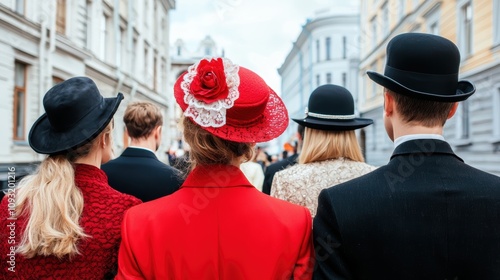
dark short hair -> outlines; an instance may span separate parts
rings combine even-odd
[[[446,102],[440,102],[414,98],[393,92],[386,88],[387,93],[393,97],[398,111],[406,123],[414,122],[427,127],[431,127],[440,125],[444,125],[448,117],[450,111],[454,103]]]
[[[155,104],[148,102],[135,102],[128,105],[125,111],[123,119],[130,137],[135,139],[142,138],[147,138],[152,132],[155,128],[163,124],[163,117],[159,108]]]

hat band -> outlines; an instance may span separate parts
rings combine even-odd
[[[402,70],[386,65],[384,75],[392,79],[403,86],[415,91],[444,95],[455,95],[458,81],[458,73],[448,74],[429,74]]]
[[[332,115],[315,113],[311,112],[310,112],[305,113],[309,116],[322,119],[326,119],[341,120],[350,120],[355,118],[355,116],[354,114],[350,115]]]

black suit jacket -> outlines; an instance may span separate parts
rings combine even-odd
[[[437,140],[414,140],[403,143],[396,148],[389,163],[366,175],[322,191],[319,197],[318,212],[314,220],[314,238],[317,262],[314,279],[368,279],[401,280],[424,279],[429,280],[500,279],[500,178],[469,166],[456,156],[446,142]]]
[[[268,194],[269,196],[271,192],[271,188],[273,180],[275,173],[284,169],[297,163],[298,154],[294,154],[282,160],[272,164],[266,167],[264,174],[265,175],[262,192]]]
[[[140,199],[144,202],[168,195],[178,190],[183,181],[181,174],[178,170],[171,167],[159,161],[153,152],[137,148],[127,148],[119,157],[103,165],[102,170],[107,174],[109,185],[115,189],[121,192],[132,195]]]

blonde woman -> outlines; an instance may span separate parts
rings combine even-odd
[[[24,179],[16,190],[10,188],[0,205],[0,249],[4,279],[101,279],[112,278],[116,272],[118,247],[120,240],[120,225],[125,211],[132,206],[141,203],[138,199],[115,191],[108,185],[106,176],[100,168],[101,164],[112,158],[112,118],[124,96],[120,93],[116,98],[103,98],[92,79],[82,77],[75,77],[58,84],[48,91],[44,97],[43,104],[46,112],[32,126],[29,136],[29,144],[36,152],[49,155],[41,162],[36,173]]]
[[[292,120],[306,127],[302,150],[299,157],[299,164],[290,167],[277,173],[273,180],[271,195],[290,202],[307,207],[314,218],[317,208],[317,199],[321,190],[355,178],[371,171],[376,168],[365,163],[354,130],[367,126],[373,123],[372,119],[354,118],[354,101],[350,92],[346,89],[337,85],[327,84],[319,87],[311,93],[305,118]]]

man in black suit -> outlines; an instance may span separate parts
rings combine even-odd
[[[121,192],[135,196],[145,202],[170,194],[178,190],[183,181],[181,173],[177,170],[159,161],[155,154],[161,142],[161,134],[163,118],[159,108],[154,104],[147,102],[136,102],[129,105],[126,110],[123,119],[131,140],[130,145],[119,157],[103,165],[102,169],[107,175],[110,186]]]
[[[467,165],[455,154],[442,135],[444,122],[453,116],[460,101],[467,99],[476,91],[473,83],[458,80],[460,56],[458,49],[451,41],[435,35],[414,33],[397,35],[388,43],[386,65],[384,75],[369,71],[367,76],[384,87],[384,120],[386,131],[395,144],[395,149],[389,163],[366,175],[322,191],[319,196],[318,212],[314,220],[314,237],[317,265],[313,279],[382,279],[386,280],[437,279],[500,279],[500,177],[483,172]]]
[[[301,147],[302,141],[304,134],[305,127],[301,125],[298,125],[297,132],[298,138],[296,146],[294,148],[294,154],[287,157],[266,167],[264,174],[265,176],[263,185],[262,192],[270,195],[271,189],[272,184],[275,173],[295,164],[298,162],[299,151]]]

